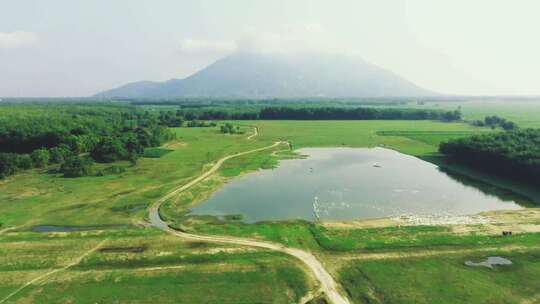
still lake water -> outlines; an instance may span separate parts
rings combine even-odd
[[[345,220],[377,218],[407,214],[426,215],[467,215],[484,211],[518,209],[522,208],[510,197],[500,198],[463,183],[440,171],[436,165],[392,150],[381,148],[305,148],[297,151],[309,157],[304,159],[282,160],[278,168],[250,173],[233,180],[218,191],[208,200],[192,210],[192,214],[222,216],[242,213],[244,221],[250,223],[267,220],[303,219],[308,220]]]

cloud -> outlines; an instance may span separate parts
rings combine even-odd
[[[180,45],[180,52],[184,54],[195,55],[206,55],[225,54],[233,52],[237,49],[237,44],[233,41],[212,41],[208,40],[188,39],[184,39]]]
[[[16,31],[14,32],[0,32],[0,48],[18,48],[31,46],[37,42],[38,38],[36,34],[31,32]]]
[[[247,33],[237,41],[238,50],[256,52],[280,52],[338,52],[343,50],[342,44],[337,42],[331,33],[318,23],[306,23],[308,24],[290,25],[285,26],[269,31],[259,31],[253,30]]]
[[[271,30],[262,30],[252,29],[242,34],[239,39],[226,41],[226,40],[217,41],[193,39],[184,39],[180,45],[180,52],[184,54],[195,55],[223,55],[238,51],[262,53],[290,53],[313,52],[341,52],[345,49],[342,43],[338,43],[334,36],[318,23],[306,23],[308,24],[291,25],[287,25]]]

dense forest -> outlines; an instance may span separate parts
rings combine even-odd
[[[441,144],[440,147],[440,152],[459,162],[493,173],[529,182],[529,183],[540,184],[539,176],[540,178],[540,129],[525,129],[506,132],[499,132],[452,140]]]
[[[20,106],[3,108],[0,112],[0,178],[13,174],[20,170],[45,167],[50,164],[59,164],[60,171],[67,177],[90,175],[93,162],[113,162],[119,160],[128,160],[134,163],[144,153],[144,148],[156,146],[174,137],[174,133],[165,127],[159,117],[148,112],[138,111],[133,107],[96,106],[68,106],[51,105],[47,106]]]

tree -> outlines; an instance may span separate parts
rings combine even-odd
[[[49,163],[50,155],[48,150],[44,149],[39,149],[34,151],[30,154],[34,167],[41,168],[46,167]]]
[[[21,154],[23,155],[18,155],[17,160],[17,167],[22,169],[25,170],[31,169],[34,166],[32,158],[27,154]]]
[[[71,155],[73,156],[68,157],[62,165],[60,169],[64,176],[70,178],[86,176],[91,175],[93,171],[93,163],[90,159],[86,158],[81,158],[75,155]]]
[[[81,137],[80,137],[73,135],[69,135],[65,140],[65,144],[69,146],[70,150],[75,154],[79,154],[84,152],[86,151],[84,143]]]
[[[64,144],[62,144],[57,147],[52,148],[49,150],[50,158],[50,162],[59,164],[64,162],[64,160],[73,154],[68,146]]]
[[[127,158],[128,153],[123,144],[118,138],[106,137],[101,140],[91,152],[90,154],[93,159],[98,162],[108,163]]]
[[[236,126],[236,128],[233,124],[229,123],[225,123],[225,125],[222,125],[220,128],[221,133],[228,134],[233,134],[240,133],[239,126]]]
[[[506,131],[514,130],[517,129],[517,125],[513,122],[509,121],[505,121],[501,123],[501,127]]]
[[[0,178],[4,178],[11,175],[15,173],[17,169],[17,156],[16,154],[8,153],[0,153]]]
[[[151,140],[152,134],[146,129],[142,128],[138,128],[134,131],[138,141],[143,147],[147,147],[151,146],[152,142],[152,138]]]

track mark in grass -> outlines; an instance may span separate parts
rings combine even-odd
[[[86,252],[82,255],[69,264],[61,268],[55,269],[37,277],[29,281],[17,289],[1,300],[0,299],[0,304],[5,302],[11,298],[16,295],[24,289],[29,286],[56,273],[63,271],[80,263],[83,259],[103,246],[109,239],[104,239],[106,240],[101,241],[98,245]]]
[[[146,244],[142,246],[138,246],[120,247],[103,247],[98,250],[99,252],[104,253],[143,253],[147,248]]]

